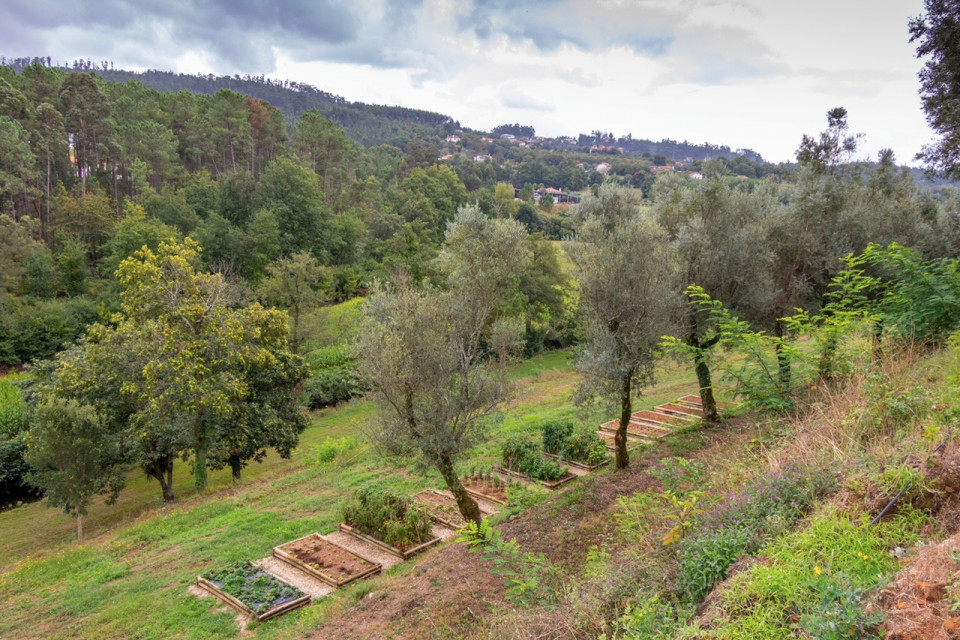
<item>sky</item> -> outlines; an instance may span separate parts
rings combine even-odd
[[[828,109],[845,106],[851,131],[865,134],[858,158],[875,158],[880,148],[893,148],[899,163],[914,164],[913,157],[933,137],[920,107],[917,73],[921,67],[907,33],[907,20],[923,13],[923,0],[405,0],[4,0],[0,5],[0,54],[8,56],[50,56],[54,61],[111,60],[117,68],[170,70],[184,73],[247,74],[304,82],[354,101],[404,106],[445,113],[469,128],[488,130],[501,123],[534,125],[538,135],[555,136],[601,131],[657,140],[664,138],[753,149],[772,162],[791,161],[803,135],[823,131]]]

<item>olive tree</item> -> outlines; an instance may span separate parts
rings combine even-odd
[[[599,395],[618,398],[620,405],[620,423],[614,439],[616,466],[620,470],[630,463],[625,441],[632,410],[632,398],[639,388],[652,382],[656,351],[662,336],[671,332],[670,320],[679,301],[670,243],[665,232],[652,217],[642,214],[634,192],[610,185],[603,185],[598,196],[585,198],[577,208],[577,216],[583,220],[575,238],[564,246],[575,266],[575,274],[580,290],[580,310],[583,339],[575,365],[584,377],[580,392],[585,396]]]
[[[504,364],[521,343],[522,322],[504,315],[505,302],[517,288],[517,276],[525,265],[525,231],[515,220],[489,220],[475,207],[462,207],[448,229],[439,262],[446,275],[445,289],[418,289],[403,279],[392,289],[379,289],[368,302],[358,343],[361,369],[380,401],[379,422],[371,437],[382,450],[393,456],[414,456],[440,473],[465,519],[479,524],[481,517],[478,505],[465,491],[454,469],[457,458],[479,441],[490,418],[509,395]]]

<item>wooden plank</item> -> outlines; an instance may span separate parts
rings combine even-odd
[[[388,552],[405,560],[422,551],[429,547],[440,543],[440,538],[433,538],[424,543],[403,551],[378,539],[363,533],[345,523],[339,523],[338,527],[340,531],[347,534],[374,545]]]
[[[610,460],[609,458],[599,464],[593,465],[587,465],[576,461],[564,459],[554,454],[551,454],[545,451],[541,451],[542,455],[554,459],[559,460],[568,465],[574,467],[588,471],[592,471],[609,464]]]
[[[497,472],[529,482],[534,483],[539,483],[551,490],[555,490],[562,485],[577,479],[578,476],[568,473],[568,475],[555,481],[538,480],[524,474],[504,468],[500,464],[493,467]]]
[[[679,413],[699,418],[703,418],[704,412],[700,409],[684,407],[674,403],[668,403],[657,408],[663,411],[667,411]]]
[[[428,507],[426,510],[429,517],[437,523],[454,530],[460,529],[462,525],[457,524],[432,513],[429,508],[430,504],[423,500],[418,499],[418,497],[427,494],[439,496],[445,500],[452,502],[456,507],[456,500],[450,496],[433,489],[427,489],[412,496],[413,500],[420,502]],[[477,505],[482,517],[488,517],[493,514]],[[490,500],[489,496],[484,498]]]

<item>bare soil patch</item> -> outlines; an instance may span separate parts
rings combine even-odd
[[[313,574],[334,586],[339,586],[358,578],[376,572],[380,568],[378,564],[325,539],[315,533],[277,547],[273,552],[282,560],[294,560],[294,566]]]

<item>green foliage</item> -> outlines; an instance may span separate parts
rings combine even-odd
[[[893,328],[901,338],[931,344],[940,343],[960,325],[960,259],[923,260],[922,254],[893,242],[887,249],[871,243],[860,256],[846,258],[849,267],[854,270],[868,266],[881,274],[867,281],[867,290],[874,298],[885,327]]]
[[[652,491],[636,492],[630,496],[621,496],[617,498],[617,509],[614,514],[617,523],[618,533],[628,544],[635,545],[644,542],[651,530],[652,517],[657,515],[662,504],[658,498],[660,494]]]
[[[574,428],[574,424],[572,420],[557,419],[545,422],[539,426],[542,432],[543,450],[554,455],[560,455],[564,444],[569,436],[573,434]]]
[[[361,489],[343,507],[343,518],[346,523],[364,533],[401,549],[423,543],[432,537],[432,525],[429,516],[409,499],[377,487],[369,486]]]
[[[641,592],[635,599],[624,606],[620,616],[615,621],[610,639],[641,638],[645,640],[668,640],[675,637],[676,627],[684,612],[673,602],[667,598],[661,598],[659,594],[648,595]],[[603,635],[601,639],[606,640],[609,636]]]
[[[729,495],[725,499],[703,513],[679,546],[679,582],[685,597],[693,603],[701,602],[719,581],[725,578],[728,567],[741,556],[756,552],[767,538],[781,532],[802,516],[815,500],[824,496],[833,488],[833,475],[826,470],[798,468],[773,473],[747,484],[743,490]]]
[[[868,615],[863,608],[864,589],[856,587],[850,578],[841,572],[831,577],[819,576],[812,586],[812,598],[816,603],[811,611],[801,617],[799,627],[811,637],[826,640],[866,639],[879,637],[873,631],[884,619],[883,611],[877,610]]]
[[[365,382],[360,376],[358,364],[352,348],[341,344],[312,351],[305,356],[312,372],[305,384],[304,403],[313,410],[335,405],[364,393],[368,388]]]
[[[743,399],[748,406],[765,408],[782,412],[792,406],[791,389],[784,378],[783,367],[788,366],[801,359],[802,354],[794,342],[785,337],[770,336],[764,331],[754,330],[749,324],[733,315],[720,301],[713,298],[697,285],[691,285],[684,291],[690,302],[711,319],[719,336],[719,344],[728,350],[735,352],[740,358],[727,360],[721,366],[724,378],[734,382],[734,392]],[[688,348],[678,338],[666,337],[663,342],[668,348],[681,349]],[[794,317],[782,319],[794,330],[807,317],[802,313]],[[779,362],[772,361],[775,353]]]
[[[358,447],[360,441],[356,438],[351,436],[345,436],[340,438],[328,438],[315,446],[314,449],[316,453],[316,461],[318,465],[325,465],[331,463],[344,454],[354,450]]]
[[[897,560],[887,550],[895,545],[911,545],[924,523],[924,518],[918,520],[908,507],[892,521],[868,528],[865,519],[859,523],[831,509],[825,509],[816,514],[805,528],[782,537],[767,545],[759,553],[770,561],[758,564],[731,579],[716,605],[724,613],[714,633],[718,639],[748,637],[793,638],[800,630],[819,638],[870,638],[870,629],[879,621],[879,617],[863,613],[863,593],[882,585],[898,568]]]
[[[676,524],[666,533],[662,540],[662,544],[666,546],[678,543],[684,538],[693,525],[692,518],[705,512],[701,509],[696,508],[697,503],[705,496],[705,491],[691,491],[681,495],[665,490],[659,497],[668,504],[667,511],[663,518],[670,520],[675,520]]]
[[[590,466],[597,465],[609,459],[610,455],[606,445],[593,428],[586,427],[578,428],[564,440],[560,455],[563,460],[575,461]]]
[[[479,525],[475,522],[471,520],[467,520],[463,526],[458,531],[458,535],[455,539],[455,542],[464,542],[468,544],[468,551],[472,553],[485,547],[490,544],[494,536],[499,536],[499,532],[494,530],[488,519],[482,519]]]
[[[239,562],[221,570],[207,572],[202,576],[230,595],[236,598],[259,614],[263,613],[275,606],[301,598],[304,594],[297,588],[280,582],[269,574],[245,562]]]
[[[706,472],[705,465],[699,460],[673,456],[661,459],[658,465],[647,472],[653,475],[660,483],[661,487],[665,492],[674,493],[682,493],[690,490],[694,487],[701,487]]]
[[[505,468],[515,472],[521,473],[537,480],[553,481],[565,477],[569,472],[567,468],[551,460],[547,459],[541,454],[540,446],[536,441],[528,440],[521,436],[514,436],[505,442],[502,449],[502,463]]]
[[[27,437],[27,449],[25,460],[33,468],[29,476],[31,483],[44,489],[47,500],[51,506],[62,508],[67,514],[86,515],[88,503],[95,495],[106,494],[108,504],[115,500],[124,483],[124,477],[117,466],[120,461],[120,443],[105,421],[92,407],[80,404],[75,401],[51,398],[36,406],[34,420]]]

